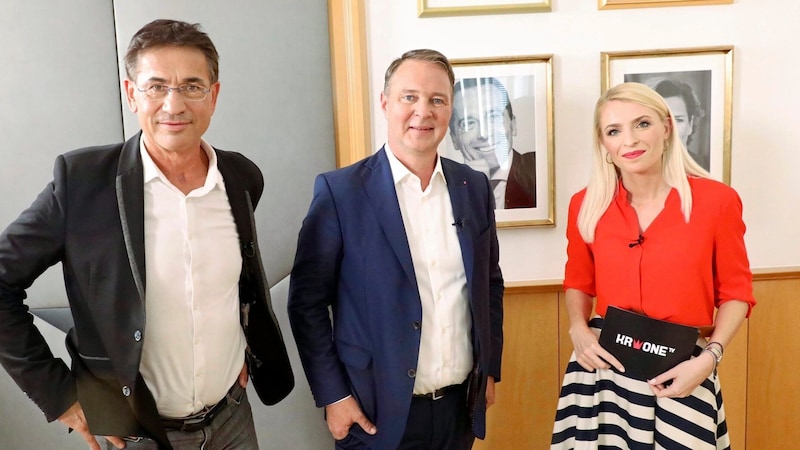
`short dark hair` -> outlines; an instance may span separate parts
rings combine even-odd
[[[648,80],[647,84],[665,99],[672,97],[677,97],[682,99],[686,107],[689,118],[692,122],[692,127],[686,139],[687,145],[691,142],[696,130],[698,129],[700,121],[705,115],[705,111],[693,89],[689,84],[678,80],[663,77],[659,77],[652,80]]]
[[[692,87],[688,84],[681,81],[667,78],[659,78],[655,80],[647,83],[649,85],[664,98],[673,97],[681,97],[685,104],[690,118],[698,118],[704,116],[704,111],[699,100],[695,94]]]
[[[446,72],[449,78],[451,88],[455,81],[455,77],[452,66],[447,58],[441,53],[435,50],[427,49],[417,49],[408,51],[392,62],[387,69],[385,73],[384,92],[388,93],[390,80],[400,65],[407,60],[412,60],[423,61],[441,65]]]
[[[153,48],[175,46],[197,49],[203,53],[207,61],[210,81],[212,84],[218,81],[219,75],[219,55],[213,43],[206,33],[202,31],[200,24],[190,24],[186,22],[164,19],[158,19],[147,24],[134,34],[129,45],[124,59],[126,74],[130,80],[134,80],[137,70],[138,56],[142,52]]]
[[[505,110],[510,118],[514,118],[511,102],[505,87],[499,80],[493,77],[482,77],[480,78],[464,78],[460,79],[455,83],[454,90],[454,98],[465,89],[475,88],[479,86],[482,87],[487,85],[491,85],[497,88],[501,93],[502,100],[505,104]],[[451,130],[457,129],[455,127],[457,118],[455,108],[450,120],[450,126]]]

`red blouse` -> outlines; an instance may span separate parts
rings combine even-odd
[[[597,298],[596,313],[604,317],[608,306],[613,305],[663,320],[693,326],[713,325],[714,308],[729,300],[740,300],[749,303],[748,317],[756,302],[752,294],[752,278],[744,242],[745,225],[742,220],[742,205],[738,194],[730,187],[709,179],[689,178],[693,200],[690,222],[686,223],[680,207],[680,198],[675,188],[669,193],[664,208],[645,231],[640,235],[636,212],[627,201],[627,193],[621,183],[616,197],[598,222],[593,243],[587,244],[578,231],[577,218],[586,190],[577,193],[571,198],[567,230],[568,241],[564,288],[573,288]]]

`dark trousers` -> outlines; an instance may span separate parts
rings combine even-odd
[[[467,387],[465,383],[459,386],[448,389],[443,397],[437,400],[426,397],[413,397],[405,431],[398,450],[468,450],[472,448],[474,437],[469,426],[467,404]]]

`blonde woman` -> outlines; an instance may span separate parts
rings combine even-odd
[[[640,83],[624,83],[605,92],[596,103],[594,123],[595,132],[592,171],[588,187],[574,195],[569,208],[567,261],[564,285],[574,351],[565,375],[552,436],[551,449],[639,448],[700,449],[724,449],[730,446],[721,394],[716,368],[726,348],[755,303],[744,239],[741,201],[733,189],[709,178],[709,174],[692,160],[678,135],[672,113],[661,95]],[[699,338],[693,357],[647,381],[628,376],[621,362],[598,344],[598,336],[609,305],[669,322],[710,330],[705,338]]]

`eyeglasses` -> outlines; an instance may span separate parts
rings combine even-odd
[[[145,96],[152,100],[163,100],[167,97],[169,93],[174,91],[178,93],[184,101],[201,101],[206,98],[211,89],[202,86],[190,84],[175,87],[171,87],[161,84],[154,84],[141,89],[136,85],[136,90],[145,94]]]

